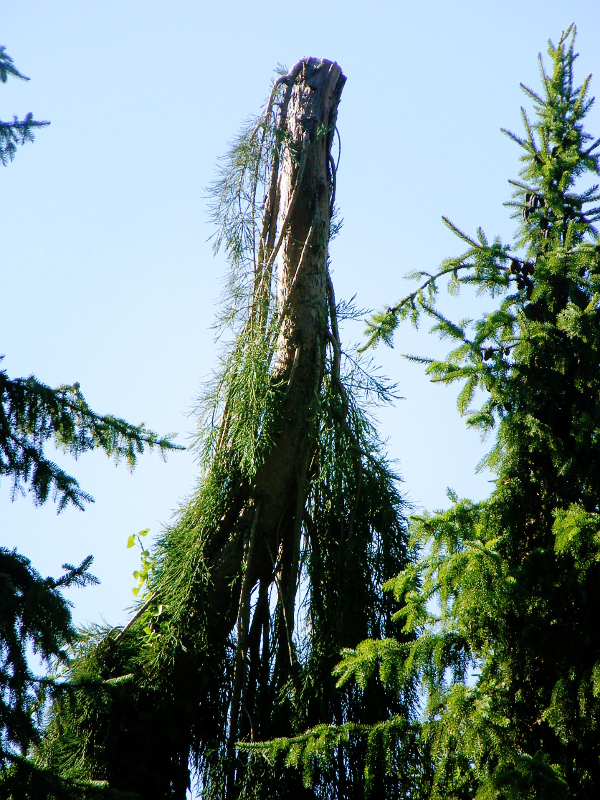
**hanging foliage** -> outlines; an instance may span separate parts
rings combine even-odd
[[[53,704],[44,740],[35,758],[75,780],[105,780],[112,791],[133,792],[144,798],[183,798],[194,776],[204,798],[362,797],[365,787],[384,790],[397,784],[385,775],[390,756],[388,738],[346,741],[349,728],[382,719],[395,720],[394,742],[410,743],[417,699],[411,683],[400,693],[378,684],[336,691],[332,672],[342,648],[354,648],[362,639],[403,635],[392,619],[393,599],[382,592],[383,583],[407,565],[408,553],[399,481],[384,456],[368,409],[393,397],[393,387],[377,377],[365,357],[342,349],[338,325],[355,310],[336,301],[329,271],[328,243],[337,226],[334,220],[336,162],[332,155],[338,106],[345,79],[336,63],[308,58],[276,78],[265,112],[244,129],[224,160],[212,191],[216,250],[223,249],[230,265],[219,322],[223,354],[215,376],[200,401],[197,447],[202,470],[200,484],[150,551],[144,548],[137,611],[125,629],[88,629],[77,644],[68,674],[69,689]],[[252,743],[297,735],[323,724],[334,724],[338,733],[326,743],[327,762],[312,744],[313,766],[303,774],[282,769],[283,755],[268,761],[253,752]]]

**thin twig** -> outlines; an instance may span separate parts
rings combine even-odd
[[[156,597],[156,593],[153,593],[149,598],[138,610],[126,625],[113,640],[115,644],[119,642],[123,638],[127,632],[132,626],[143,614],[150,606]]]

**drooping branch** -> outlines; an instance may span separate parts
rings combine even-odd
[[[341,376],[341,351],[334,294],[328,271],[328,249],[335,191],[335,169],[331,152],[344,76],[333,62],[306,58],[275,83],[266,113],[235,143],[215,190],[216,243],[224,243],[230,262],[229,305],[222,320],[234,335],[203,409],[207,433],[201,485],[157,544],[151,600],[107,648],[89,651],[104,681],[134,674],[129,692],[114,700],[124,724],[115,726],[106,704],[92,702],[95,718],[85,725],[91,740],[105,742],[95,753],[82,755],[116,788],[140,792],[152,800],[184,799],[192,755],[208,796],[234,799],[260,768],[239,744],[290,735],[309,724],[345,719],[353,707],[361,718],[361,697],[335,698],[331,671],[341,647],[352,646],[387,620],[377,586],[391,574],[371,570],[379,536],[385,536],[391,564],[398,564],[402,528],[396,515],[400,500],[383,460],[378,462],[368,421],[359,429],[362,417],[349,376]],[[287,776],[288,796],[303,796],[301,776]],[[269,768],[262,796],[273,796],[266,787],[282,778]],[[339,579],[346,562],[353,567],[351,587]],[[318,662],[313,685],[309,661]]]
[[[279,121],[279,137],[286,145],[273,156],[270,186],[261,236],[260,275],[254,290],[261,294],[270,283],[269,273],[277,257],[276,342],[272,375],[273,386],[278,387],[276,416],[269,434],[271,443],[254,478],[244,489],[245,498],[232,521],[228,516],[212,538],[214,548],[210,570],[214,600],[213,609],[218,611],[217,635],[226,636],[237,626],[237,648],[229,720],[229,751],[236,739],[246,678],[250,617],[249,596],[256,583],[277,579],[282,619],[285,626],[285,640],[278,643],[287,650],[290,646],[299,562],[302,515],[306,499],[308,466],[315,446],[315,401],[323,380],[328,334],[327,260],[331,207],[330,153],[339,102],[345,79],[336,63],[303,58],[281,82],[287,84]],[[244,529],[248,524],[250,507],[254,508],[251,553],[242,570]],[[231,575],[243,575],[239,604],[232,600]],[[270,654],[263,644],[262,659],[270,660]],[[277,205],[277,231],[272,213]],[[285,674],[289,674],[290,659],[286,657]],[[230,772],[229,790],[236,780]],[[273,555],[278,562],[274,576]]]

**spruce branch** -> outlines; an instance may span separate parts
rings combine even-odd
[[[44,504],[52,492],[58,503],[58,510],[62,511],[69,503],[81,509],[92,497],[81,490],[77,481],[44,455],[44,447],[50,439],[65,452],[77,458],[84,452],[99,448],[117,461],[124,459],[132,470],[145,448],[158,448],[164,459],[169,451],[184,449],[166,437],[160,437],[142,424],[136,426],[111,415],[98,415],[88,405],[80,390],[79,384],[66,385],[53,389],[32,377],[11,380],[3,369],[0,373],[0,476],[9,476],[13,483],[13,496],[28,490],[33,492],[35,504]]]
[[[9,76],[15,77],[29,82],[29,78],[20,72],[18,70],[14,65],[14,60],[7,54],[5,46],[0,46],[0,80],[2,83],[6,83]]]
[[[93,563],[93,556],[89,555],[81,563],[78,567],[66,563],[61,566],[67,573],[57,580],[51,582],[54,588],[65,588],[73,585],[82,588],[91,585],[98,585],[100,582],[98,578],[92,574],[88,572],[88,567]]]

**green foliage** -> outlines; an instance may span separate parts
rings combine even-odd
[[[31,762],[37,770],[57,776],[70,788],[93,787],[94,792],[88,796],[114,799],[139,797],[138,785],[142,785],[148,771],[156,789],[166,785],[161,763],[149,764],[144,761],[144,753],[151,745],[148,738],[147,721],[151,716],[150,707],[160,707],[164,700],[157,691],[147,696],[149,705],[140,709],[140,699],[147,683],[141,673],[142,663],[135,656],[130,637],[105,627],[93,626],[79,632],[66,670],[62,676],[61,691],[56,694],[53,703],[54,712],[47,723],[44,738],[36,748]],[[123,776],[97,766],[96,757],[107,737],[112,737],[117,746],[127,746],[129,789],[112,788],[111,783],[123,784]],[[131,659],[130,667],[136,672],[124,672],[115,678],[111,673],[125,659]],[[163,718],[162,736],[168,737],[173,733],[172,723]],[[125,712],[134,706],[138,709],[135,718]],[[144,624],[137,618],[134,623]],[[108,728],[102,723],[109,720]]]
[[[97,780],[79,768],[47,766],[49,758],[40,755],[44,747],[41,732],[49,702],[59,704],[65,701],[65,695],[82,686],[64,681],[71,646],[81,651],[78,636],[72,625],[69,605],[60,590],[70,586],[85,586],[99,581],[87,571],[92,561],[91,555],[78,567],[63,565],[65,573],[60,579],[42,578],[23,555],[0,547],[0,796],[12,800],[42,797],[51,800],[90,800],[101,797],[114,800],[133,796],[125,792],[112,792],[103,779]],[[77,384],[52,389],[32,377],[11,380],[3,369],[0,373],[0,476],[8,476],[13,482],[13,496],[31,490],[36,505],[44,504],[51,495],[57,500],[59,513],[70,503],[81,509],[92,498],[81,489],[75,479],[46,457],[44,447],[49,441],[75,458],[88,450],[100,448],[117,460],[125,459],[131,469],[144,449],[158,447],[162,454],[180,447],[146,429],[144,425],[135,426],[113,416],[99,416],[88,406]],[[0,160],[4,164],[13,159],[17,146],[34,138],[33,129],[50,123],[35,121],[30,113],[22,122],[0,123]],[[5,83],[9,75],[27,80],[16,68],[4,48],[0,46],[0,80]],[[37,658],[46,674],[37,677],[32,668],[32,656]],[[104,682],[95,676],[83,683],[96,689]]]
[[[183,449],[165,437],[160,437],[141,424],[136,426],[111,415],[98,415],[88,406],[78,384],[53,389],[38,381],[35,377],[11,379],[3,369],[0,373],[0,476],[9,476],[13,483],[13,497],[27,489],[33,493],[35,504],[43,504],[51,495],[57,500],[59,512],[70,503],[79,508],[93,499],[80,488],[76,480],[44,455],[44,446],[50,439],[65,452],[76,458],[86,451],[99,448],[117,461],[124,459],[130,468],[134,468],[138,457],[147,448],[158,448],[164,457],[169,450]]]
[[[209,190],[213,198],[212,215],[216,228],[213,250],[223,249],[230,265],[216,326],[220,337],[227,337],[219,368],[213,380],[207,384],[197,406],[200,420],[196,445],[204,469],[209,470],[214,458],[226,458],[230,468],[251,479],[255,474],[269,445],[275,389],[271,378],[272,364],[280,323],[272,292],[273,261],[273,235],[276,212],[273,186],[285,138],[282,126],[274,117],[274,106],[283,100],[284,84],[278,81],[274,84],[265,113],[245,126],[224,158],[218,177]]]
[[[72,626],[69,608],[61,593],[62,589],[71,586],[84,586],[98,583],[97,579],[87,571],[93,557],[88,557],[77,567],[68,564],[62,565],[66,573],[58,579],[49,578],[43,579],[26,558],[16,552],[0,548],[0,682],[2,686],[0,697],[0,792],[4,798],[21,782],[40,788],[49,782],[52,776],[40,774],[25,759],[31,747],[40,742],[40,727],[46,698],[60,692],[60,684],[52,674],[66,659],[66,647],[75,640],[76,635]],[[33,673],[31,653],[51,672],[41,677]]]
[[[63,588],[97,583],[97,579],[87,571],[93,557],[89,556],[77,567],[64,563],[65,574],[60,579],[42,578],[23,555],[0,547],[0,797],[15,800],[43,797],[49,800],[89,800],[100,797],[115,800],[133,796],[128,792],[112,791],[104,779],[93,776],[79,763],[67,760],[59,763],[48,755],[46,742],[42,742],[41,732],[49,702],[67,707],[76,693],[88,693],[101,703],[120,689],[123,679],[102,681],[96,670],[91,677],[80,665],[68,669],[73,676],[79,668],[78,678],[67,684],[65,678],[71,647],[76,655],[84,653],[88,643],[73,630],[69,605],[60,592]],[[134,426],[114,416],[96,414],[87,404],[77,384],[51,389],[32,376],[13,380],[2,370],[0,374],[0,476],[12,479],[14,495],[30,490],[38,506],[52,496],[57,500],[59,512],[70,503],[80,508],[93,499],[80,488],[78,482],[45,456],[44,448],[49,441],[76,458],[85,451],[100,448],[118,461],[124,458],[132,469],[145,449],[157,447],[164,457],[169,450],[182,448],[148,430],[144,425]],[[33,129],[49,123],[36,122],[30,113],[22,122],[0,123],[0,161],[5,164],[14,157],[17,145],[33,139]],[[16,68],[4,48],[0,47],[0,80],[5,83],[9,75],[27,80]],[[142,587],[146,587],[152,568],[147,550],[140,575]],[[38,658],[43,676],[34,674],[32,660]],[[68,754],[70,742],[65,740],[65,750]]]
[[[138,582],[132,591],[135,597],[139,597],[141,601],[150,591],[149,587],[155,571],[155,564],[148,549],[144,547],[142,540],[149,533],[149,529],[144,529],[136,535],[132,534],[127,541],[127,547],[130,548],[134,546],[136,538],[140,549],[140,569],[133,572],[134,579]]]
[[[285,132],[285,113],[292,82],[277,80],[264,115],[244,130],[227,156],[214,189],[215,246],[224,248],[230,265],[218,327],[224,351],[218,370],[199,401],[198,449],[202,472],[198,486],[151,549],[143,546],[135,615],[124,629],[91,632],[70,663],[68,679],[73,691],[54,702],[39,763],[73,779],[107,780],[110,787],[154,797],[184,797],[190,758],[206,799],[234,795],[240,798],[360,797],[367,788],[372,797],[396,794],[403,778],[387,777],[386,767],[415,739],[416,694],[410,682],[402,694],[379,683],[359,690],[349,684],[337,692],[332,672],[342,647],[353,648],[366,638],[403,637],[392,617],[394,602],[381,586],[407,564],[406,527],[397,476],[386,460],[371,416],[372,406],[392,399],[395,389],[379,377],[367,358],[341,350],[337,322],[358,314],[349,304],[336,304],[331,285],[323,333],[329,341],[322,384],[311,394],[308,413],[314,433],[307,478],[291,501],[298,506],[296,531],[273,553],[260,526],[260,506],[270,487],[255,484],[276,440],[289,422],[282,414],[293,376],[282,380],[274,362],[284,313],[271,286],[284,224],[277,220],[278,166],[286,148],[292,148],[299,171],[306,153]],[[261,549],[261,562],[246,599],[244,586],[253,546]],[[367,740],[349,733],[379,718],[387,722]],[[231,592],[224,601],[215,591],[216,574],[224,573]],[[286,736],[303,742],[297,759],[284,755]],[[334,725],[337,733],[320,735],[326,722]],[[128,678],[126,692],[109,683]],[[293,526],[288,516],[279,524]]]
[[[384,722],[371,725],[363,725],[351,722],[339,726],[321,724],[297,736],[272,740],[266,744],[254,743],[242,745],[242,750],[266,760],[272,768],[284,767],[301,770],[304,786],[307,790],[315,787],[315,777],[329,768],[332,762],[339,768],[347,771],[353,750],[362,739],[367,741],[364,777],[364,783],[354,795],[370,797],[395,796],[398,790],[409,792],[412,799],[424,797],[423,789],[427,786],[426,763],[418,749],[420,727],[418,723],[408,721],[405,714],[394,716]],[[381,773],[392,773],[401,760],[412,765],[412,775],[404,775],[401,784],[390,781],[386,785]],[[382,795],[382,790],[388,793]]]
[[[488,240],[480,229],[474,239],[444,220],[469,247],[460,257],[445,260],[437,273],[418,272],[419,288],[367,324],[368,345],[390,340],[394,327],[405,318],[417,324],[423,315],[433,320],[433,331],[456,345],[445,360],[419,359],[434,382],[463,382],[457,405],[469,424],[485,434],[495,431],[494,447],[483,463],[495,472],[495,488],[488,500],[475,504],[450,494],[451,508],[411,519],[411,544],[419,557],[386,586],[402,604],[395,618],[403,621],[408,643],[367,641],[344,653],[336,671],[341,681],[364,686],[374,674],[398,687],[410,679],[419,681],[424,705],[420,747],[428,749],[433,774],[428,798],[498,798],[595,797],[600,780],[598,677],[600,673],[600,641],[594,621],[599,599],[598,530],[600,503],[600,475],[597,468],[600,427],[599,310],[600,251],[594,224],[600,217],[598,185],[584,186],[582,177],[599,174],[598,141],[586,134],[582,122],[593,101],[587,97],[589,78],[578,88],[573,79],[575,29],[572,25],[548,51],[553,68],[547,72],[540,58],[542,93],[523,87],[534,103],[534,122],[523,109],[524,137],[505,131],[522,149],[521,179],[513,182],[512,216],[521,220],[513,247]],[[479,319],[453,323],[435,306],[441,280],[447,278],[451,294],[465,284],[496,300],[496,308]],[[481,408],[471,407],[477,392],[484,392]]]
[[[221,369],[212,381],[208,383],[199,404],[200,423],[196,444],[203,467],[208,470],[212,461],[216,456],[227,458],[228,463],[246,477],[251,478],[255,475],[270,442],[270,438],[275,388],[270,376],[275,343],[273,336],[265,337],[264,332],[248,321],[221,360]],[[217,419],[221,421],[219,426],[214,423]]]
[[[226,459],[215,459],[195,495],[182,508],[176,522],[161,535],[153,552],[141,543],[143,567],[138,572],[138,614],[124,632],[98,631],[80,646],[70,667],[69,682],[82,687],[55,702],[39,764],[73,780],[107,779],[111,787],[144,793],[150,784],[163,788],[188,759],[177,754],[183,726],[191,729],[187,741],[195,757],[206,797],[221,797],[224,778],[225,740],[234,642],[224,651],[213,649],[211,631],[220,620],[211,604],[210,575],[207,568],[211,545],[210,532],[227,511],[238,480]],[[330,747],[345,766],[345,779],[321,757],[321,744],[306,738],[311,768],[302,766],[303,780],[317,796],[337,786],[341,797],[359,796],[366,784],[374,798],[384,785],[397,786],[397,778],[386,782],[385,765],[392,757],[384,745],[364,744],[357,734],[375,714],[390,715],[384,733],[398,751],[408,741],[414,748],[415,730],[406,720],[416,700],[411,686],[401,695],[381,687],[336,691],[332,673],[340,646],[355,646],[366,636],[383,636],[392,631],[392,599],[382,592],[382,583],[406,563],[402,503],[394,475],[379,454],[375,430],[354,399],[362,394],[388,396],[386,386],[350,362],[344,380],[350,400],[351,427],[357,430],[362,450],[370,455],[362,462],[362,490],[357,504],[357,448],[339,423],[339,400],[327,381],[320,404],[320,436],[306,509],[306,521],[301,544],[299,584],[307,588],[296,609],[301,621],[288,643],[277,595],[270,601],[276,607],[269,620],[269,605],[256,604],[252,612],[258,618],[265,612],[273,643],[268,668],[275,677],[291,644],[296,671],[271,687],[267,699],[258,691],[248,711],[255,720],[255,736],[266,704],[270,721],[262,728],[293,736],[322,721],[335,720],[339,730]],[[264,796],[267,790],[296,797],[294,769],[279,775],[282,759],[292,768],[301,761],[276,755],[263,760],[265,749],[241,746],[238,759],[250,758],[240,797]],[[125,746],[131,755],[129,774],[120,773],[115,763]],[[85,743],[101,741],[107,731],[120,732],[98,751]],[[111,689],[106,682],[130,675],[126,690]],[[179,730],[171,748],[165,730]],[[160,754],[156,753],[153,736],[161,742]],[[144,719],[144,734],[138,730],[138,719]],[[251,737],[242,723],[241,738]]]
[[[277,432],[287,385],[277,380],[272,361],[282,316],[270,286],[281,233],[273,223],[279,158],[290,147],[299,171],[305,154],[284,133],[285,82],[276,82],[265,114],[247,128],[233,146],[215,188],[216,247],[224,247],[231,266],[221,319],[221,334],[229,337],[220,370],[201,402],[201,483],[151,550],[142,546],[137,613],[123,630],[97,629],[82,633],[61,695],[56,696],[35,765],[71,781],[106,781],[110,789],[156,797],[183,797],[189,783],[188,762],[193,759],[205,798],[238,797],[410,797],[418,800],[595,797],[600,780],[600,641],[595,620],[600,597],[599,525],[600,517],[600,325],[600,256],[594,224],[600,217],[598,187],[582,185],[585,174],[599,175],[599,143],[584,132],[588,83],[573,84],[574,27],[549,47],[551,74],[541,65],[542,93],[523,87],[534,103],[535,121],[523,111],[525,136],[505,132],[521,147],[523,167],[509,206],[521,220],[513,246],[489,240],[480,228],[473,238],[443,219],[468,248],[461,256],[444,261],[437,273],[417,272],[418,289],[368,322],[368,344],[389,343],[400,321],[432,319],[434,331],[454,347],[445,360],[420,359],[435,382],[463,381],[457,403],[468,424],[496,437],[485,463],[496,475],[490,498],[477,504],[449,493],[451,508],[411,518],[408,543],[397,477],[384,458],[368,408],[371,401],[389,399],[394,389],[377,379],[357,354],[341,352],[336,320],[345,312],[330,299],[326,377],[310,408],[317,436],[303,501],[295,553],[275,552],[245,601],[244,588],[260,501],[250,490]],[[439,311],[436,297],[445,278],[452,294],[466,284],[493,301],[494,309],[478,319],[454,322]],[[212,593],[215,563],[239,595],[239,608],[219,606]],[[245,534],[243,567],[232,557],[234,521]],[[235,744],[228,740],[238,698],[240,711]]]
[[[13,160],[18,146],[28,142],[34,142],[34,129],[50,125],[49,121],[35,121],[32,114],[28,113],[22,121],[15,116],[12,122],[4,122],[0,120],[0,162],[6,166],[8,162]],[[5,84],[10,76],[25,80],[30,80],[17,70],[11,57],[7,54],[5,46],[0,46],[0,81]]]

